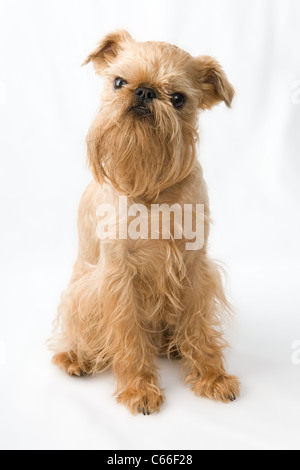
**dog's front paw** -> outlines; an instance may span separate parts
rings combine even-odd
[[[221,401],[226,403],[235,401],[237,397],[239,397],[240,392],[240,388],[238,379],[234,376],[223,374],[214,379],[200,378],[196,383],[193,388],[194,391],[197,396],[200,396],[215,400]]]
[[[128,407],[130,411],[134,414],[141,413],[145,415],[149,415],[153,413],[159,412],[161,406],[165,398],[161,390],[157,386],[151,385],[148,389],[146,388],[140,390],[132,389],[128,387],[122,392],[117,396],[117,401],[122,404]]]

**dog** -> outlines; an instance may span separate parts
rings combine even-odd
[[[207,56],[194,57],[174,45],[161,42],[136,42],[126,30],[108,34],[87,58],[84,64],[92,63],[96,72],[104,78],[101,107],[88,133],[87,140],[88,160],[94,179],[83,194],[79,209],[79,250],[70,284],[62,297],[51,347],[54,353],[53,362],[71,375],[95,374],[110,368],[114,371],[117,388],[116,393],[117,401],[127,406],[132,413],[152,414],[159,411],[165,397],[159,383],[157,360],[160,356],[181,359],[185,382],[191,386],[196,395],[226,402],[234,401],[239,395],[239,380],[227,373],[224,364],[224,349],[228,346],[221,329],[222,318],[231,309],[225,295],[219,266],[207,256],[210,221],[209,199],[202,169],[197,159],[197,129],[198,113],[223,102],[230,108],[234,95],[234,90],[222,68],[214,58]],[[204,241],[200,250],[187,250],[184,238],[176,239],[173,226],[169,232],[170,237],[120,237],[122,223],[116,223],[117,236],[100,239],[97,235],[98,218],[97,211],[101,203],[117,209],[120,197],[126,197],[129,205],[137,204],[149,209],[152,205],[203,206]],[[195,209],[192,216],[195,221]]]

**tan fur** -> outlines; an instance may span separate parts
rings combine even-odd
[[[196,394],[225,402],[235,399],[239,393],[238,379],[225,373],[223,354],[226,343],[221,334],[220,323],[223,313],[229,309],[225,296],[218,266],[206,256],[210,219],[208,195],[201,168],[196,158],[197,118],[199,110],[209,108],[223,100],[230,107],[234,92],[219,64],[212,58],[204,56],[195,58],[169,43],[136,43],[125,30],[108,35],[84,63],[92,62],[105,81],[101,108],[87,136],[88,156],[94,179],[83,195],[79,210],[79,251],[70,285],[63,295],[51,348],[55,351],[54,362],[70,374],[93,374],[112,367],[116,375],[118,401],[128,406],[131,411],[147,414],[158,411],[164,399],[164,395],[160,388],[157,371],[157,356],[162,355],[182,357],[186,383],[191,384]],[[117,207],[119,195],[126,195],[130,205],[137,202],[145,204],[205,204],[205,245],[200,251],[186,251],[184,241],[176,240],[99,240],[96,234],[97,221],[96,210],[100,203],[110,203]],[[134,91],[141,86],[146,86],[155,90],[157,97],[149,106],[152,115],[142,117],[129,110],[134,102]],[[184,93],[188,100],[181,110],[174,109],[170,101],[170,95],[177,92]],[[116,77],[123,77],[128,83],[121,89],[115,90],[112,83]]]

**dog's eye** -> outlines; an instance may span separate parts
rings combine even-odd
[[[174,107],[175,108],[177,109],[182,108],[186,101],[186,100],[185,96],[181,93],[176,93],[171,97],[171,101]]]
[[[127,83],[127,81],[119,77],[114,80],[114,88],[115,90],[123,88]]]

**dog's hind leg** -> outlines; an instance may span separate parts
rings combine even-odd
[[[107,367],[106,357],[102,356],[101,352],[103,348],[103,338],[101,296],[102,274],[102,268],[101,263],[98,265],[86,265],[86,270],[78,278],[78,273],[73,275],[73,279],[64,293],[58,311],[58,315],[56,331],[50,343],[50,347],[56,354],[53,359],[54,363],[62,368],[71,375],[88,374],[96,373]]]
[[[82,370],[79,364],[78,360],[76,356],[73,352],[68,352],[70,353],[59,353],[54,355],[52,361],[52,362],[63,370],[67,372],[70,376],[81,376],[85,374]]]
[[[74,267],[70,283],[63,295],[58,310],[58,315],[55,324],[55,333],[49,343],[50,348],[55,354],[53,362],[71,375],[87,374],[96,371],[93,359],[98,353],[96,336],[98,332],[99,319],[101,315],[100,308],[99,290],[101,279],[101,268],[99,271],[100,243],[96,233],[96,211],[97,201],[101,192],[100,186],[93,182],[87,188],[81,200],[78,219],[79,241],[78,257]]]

